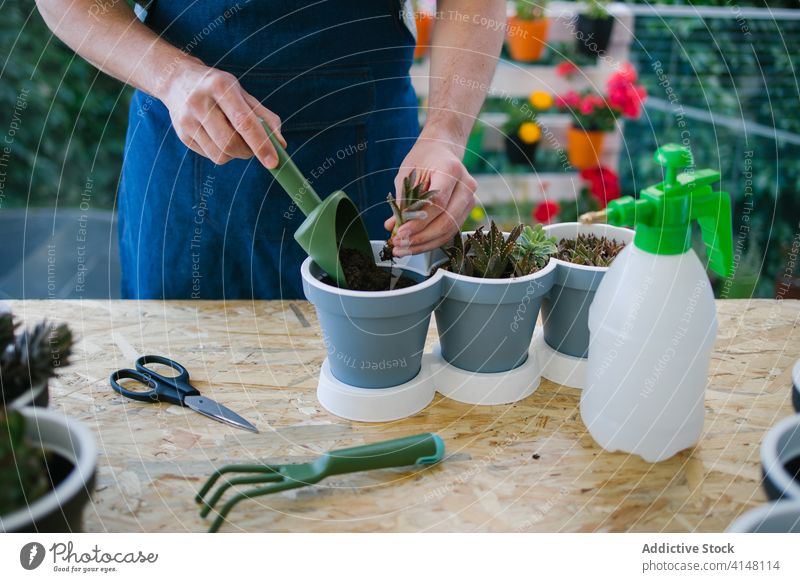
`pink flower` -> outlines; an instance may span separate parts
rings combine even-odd
[[[573,109],[579,107],[581,102],[581,97],[575,90],[571,90],[562,96],[558,96],[556,99],[557,108],[558,107],[562,109],[567,108],[571,108]]]
[[[578,68],[576,64],[571,61],[563,61],[556,66],[555,70],[558,75],[564,77],[569,77],[576,72],[577,72]]]
[[[614,109],[620,112],[624,116],[628,118],[634,119],[638,118],[641,114],[642,105],[645,100],[647,95],[644,87],[635,84],[638,78],[635,70],[628,62],[609,78],[608,85],[608,104]]]
[[[624,63],[609,79],[609,85],[616,83],[635,84],[638,79],[637,73],[633,66],[629,63]]]

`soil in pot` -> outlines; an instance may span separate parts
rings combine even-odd
[[[580,234],[574,239],[561,239],[559,243],[556,258],[568,262],[585,266],[608,267],[614,259],[625,246],[624,242],[619,243],[615,240],[603,236],[599,237],[593,234]]]
[[[784,464],[786,470],[791,477],[796,481],[800,483],[800,456],[788,460]]]
[[[399,278],[394,278],[390,269],[376,265],[373,258],[353,249],[343,248],[340,252],[340,261],[350,290],[363,291],[387,291],[391,289],[401,289],[415,286],[418,282],[402,274]],[[331,277],[323,277],[322,282],[335,287],[339,287]],[[392,287],[392,281],[393,277],[396,281]]]

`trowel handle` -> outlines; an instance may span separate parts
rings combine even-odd
[[[405,466],[416,464],[433,464],[440,461],[444,454],[444,441],[437,435],[430,432],[416,435],[347,449],[334,450],[328,453],[320,459],[320,463],[324,465],[324,475],[334,475],[376,469]]]
[[[278,155],[278,163],[276,167],[270,170],[274,177],[289,195],[302,212],[307,216],[321,203],[321,199],[310,184],[296,166],[266,123],[262,119],[262,124],[268,136]]]

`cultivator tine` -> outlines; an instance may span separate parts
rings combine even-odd
[[[278,469],[270,465],[258,464],[240,464],[236,465],[230,465],[224,466],[216,470],[203,486],[197,494],[194,500],[198,503],[202,503],[205,496],[223,474],[230,473],[264,473],[270,471],[277,474]]]
[[[211,533],[216,533],[224,522],[227,516],[234,506],[243,500],[250,499],[290,489],[297,488],[300,484],[290,481],[284,481],[282,482],[273,484],[265,487],[248,490],[237,494],[228,501],[225,504],[219,512],[215,520],[207,532]]]
[[[279,473],[273,471],[269,471],[259,475],[253,476],[244,476],[231,479],[220,485],[209,500],[205,501],[204,505],[200,513],[201,517],[206,517],[210,511],[217,503],[227,490],[231,488],[239,485],[256,484],[273,482],[282,480],[283,476]]]

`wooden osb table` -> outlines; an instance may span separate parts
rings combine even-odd
[[[336,477],[317,486],[241,503],[224,531],[722,531],[745,510],[766,500],[760,486],[759,445],[766,430],[790,413],[790,368],[800,356],[800,301],[718,301],[720,330],[713,357],[704,436],[699,446],[655,466],[623,454],[606,454],[593,443],[579,417],[579,391],[544,381],[532,396],[512,406],[475,407],[437,398],[426,410],[412,418],[382,425],[346,422],[322,410],[315,397],[316,380],[325,352],[313,307],[304,302],[230,302],[12,301],[16,315],[30,322],[45,317],[69,322],[81,339],[73,365],[51,384],[52,405],[85,422],[97,435],[100,454],[95,504],[86,511],[87,531],[204,531],[210,523],[199,516],[192,497],[212,468],[229,462],[303,462],[324,451],[427,431],[436,431],[446,440],[448,460],[432,468],[394,469]],[[138,354],[163,353],[187,365],[199,390],[247,417],[263,430],[259,435],[233,429],[176,406],[146,405],[124,399],[110,390],[107,377],[114,369],[130,366]]]

